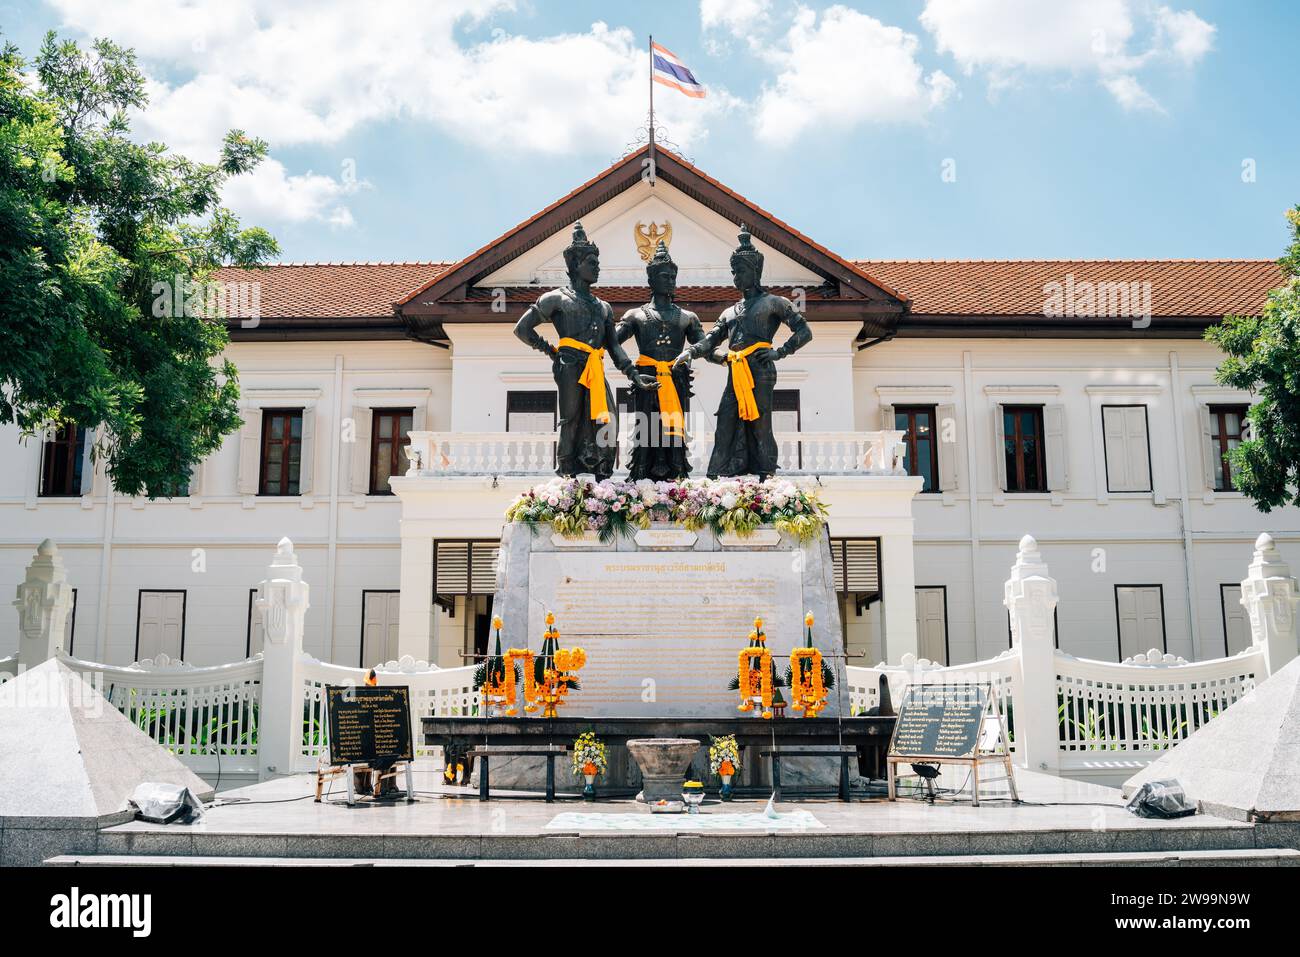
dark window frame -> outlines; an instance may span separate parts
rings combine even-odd
[[[39,496],[47,498],[73,498],[82,496],[82,490],[85,444],[88,439],[88,430],[70,423],[56,430],[53,437],[43,440]],[[62,482],[56,483],[56,473],[61,464],[63,469]]]
[[[295,497],[301,494],[302,471],[305,466],[302,457],[302,433],[305,409],[299,408],[262,409],[262,432],[260,440],[258,495],[269,497]],[[279,442],[283,451],[281,462],[280,491],[268,491],[266,475],[268,463],[268,451],[273,443],[271,439],[271,421],[277,417],[285,417],[287,426]],[[289,474],[290,449],[296,444],[299,452],[299,477],[297,490],[288,490],[291,485]],[[296,417],[299,422],[299,432],[297,440],[292,437],[292,420]]]
[[[937,419],[937,405],[914,405],[894,405],[895,427],[899,415],[907,416],[907,427],[904,431],[903,441],[907,449],[908,475],[920,476],[916,446],[916,415],[921,414],[928,414],[930,418],[930,451],[931,487],[922,489],[923,493],[941,492],[939,485],[940,480],[939,469]]]
[[[254,616],[256,612],[255,603],[260,588],[256,587],[249,588],[248,611],[246,626],[246,634],[245,659],[250,658],[252,654],[251,649],[251,635]]]
[[[380,487],[378,480],[378,467],[380,460],[380,444],[386,442],[390,444],[389,455],[389,477],[403,474],[402,461],[404,457],[402,450],[409,447],[410,441],[409,431],[414,428],[414,409],[409,407],[396,408],[376,408],[372,410],[369,480],[369,495],[385,495],[390,496],[394,494],[386,482]],[[387,439],[381,438],[379,424],[381,418],[393,419],[393,434]],[[409,417],[411,421],[410,428],[405,433],[401,432],[401,420]]]
[[[182,595],[182,623],[180,649],[178,655],[178,660],[184,660],[184,656],[188,618],[188,596],[187,589],[165,588],[140,588],[137,592],[137,611],[135,632],[134,661],[139,661],[139,647],[142,600],[144,592],[174,594],[178,593]]]
[[[1116,626],[1117,654],[1117,661],[1121,663],[1124,659],[1122,644],[1122,633],[1118,601],[1118,592],[1120,588],[1157,588],[1159,596],[1162,632],[1161,649],[1162,653],[1168,654],[1167,637],[1167,620],[1163,589],[1163,583],[1127,583],[1114,583],[1113,588]],[[1150,649],[1140,649],[1138,653],[1144,654]]]
[[[1226,608],[1227,605],[1225,591],[1226,588],[1236,588],[1240,590],[1241,586],[1240,582],[1219,583],[1222,630],[1224,645],[1224,657],[1229,657],[1232,653],[1229,647]],[[1249,629],[1249,616],[1247,612],[1247,625]],[[1251,636],[1253,642],[1253,633]]]
[[[1154,473],[1151,455],[1150,426],[1150,418],[1149,407],[1144,403],[1112,403],[1101,405],[1101,418],[1103,461],[1108,493],[1115,494],[1131,493],[1136,494],[1148,494],[1153,491]],[[1131,489],[1120,491],[1116,491],[1111,488],[1111,478],[1105,438],[1105,410],[1113,408],[1124,409],[1140,407],[1143,411],[1146,435],[1146,451],[1148,463],[1148,486],[1144,489]]]
[[[70,620],[68,630],[68,645],[66,652],[70,657],[73,653],[73,648],[76,633],[75,631],[78,593],[78,588],[74,587],[71,589],[72,595],[72,602],[70,612]]]
[[[1006,491],[1010,493],[1044,493],[1048,492],[1045,440],[1044,405],[1002,405],[1004,448],[998,452],[1006,462]],[[1035,487],[1028,487],[1026,480],[1026,464],[1023,452],[1023,433],[1020,428],[1023,413],[1032,413],[1035,430],[1035,453],[1038,481]],[[1007,454],[1005,446],[1007,441],[1014,441],[1014,470],[1011,461],[1006,461]],[[1006,428],[1008,417],[1014,425],[1014,434],[1007,434]]]
[[[801,391],[797,389],[773,389],[773,412],[794,412],[796,417],[796,432],[802,432]],[[802,469],[802,440],[796,444],[796,458],[795,465],[796,469]]]
[[[1222,492],[1237,492],[1233,484],[1231,467],[1225,457],[1229,449],[1228,442],[1235,440],[1239,443],[1243,440],[1250,406],[1246,404],[1232,403],[1210,404],[1208,408],[1211,419],[1211,440],[1215,445],[1217,453],[1217,465],[1215,491]],[[1239,431],[1235,434],[1227,434],[1226,419],[1227,415],[1237,415],[1239,419]]]

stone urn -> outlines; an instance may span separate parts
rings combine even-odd
[[[643,798],[648,805],[661,800],[681,802],[682,786],[686,772],[701,745],[698,740],[685,738],[655,738],[651,739],[634,739],[627,741],[626,747],[640,768],[643,780]]]

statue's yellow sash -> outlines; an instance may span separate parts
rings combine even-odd
[[[588,359],[578,382],[589,390],[591,419],[600,423],[608,423],[609,417],[603,363],[604,351],[572,338],[564,337],[559,340],[558,346],[573,348],[588,353]]]
[[[637,359],[637,366],[654,367],[656,376],[660,386],[658,392],[661,417],[665,434],[669,436],[684,437],[684,414],[679,395],[672,377],[672,361],[659,360],[643,355]]]
[[[760,418],[754,393],[755,382],[747,358],[758,349],[772,347],[772,342],[758,342],[738,352],[729,350],[725,356],[730,365],[732,385],[736,396],[739,416],[742,421],[752,421]]]

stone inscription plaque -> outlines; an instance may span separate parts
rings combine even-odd
[[[915,685],[909,688],[900,707],[894,734],[890,747],[890,754],[910,757],[961,758],[975,757],[988,700],[987,685]]]
[[[529,635],[542,634],[546,609],[555,611],[562,647],[583,646],[588,662],[579,674],[582,689],[568,698],[568,713],[594,716],[656,717],[735,716],[739,697],[726,686],[737,670],[737,654],[745,647],[755,614],[764,617],[769,649],[777,656],[773,667],[784,674],[790,650],[802,639],[803,598],[799,552],[625,552],[587,553],[535,552],[530,556]]]
[[[409,688],[404,686],[375,687],[363,686],[326,686],[330,761],[335,767],[350,764],[376,764],[413,759],[409,699]]]

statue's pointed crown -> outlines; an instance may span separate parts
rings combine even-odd
[[[741,223],[738,238],[740,243],[731,256],[731,262],[733,266],[739,261],[747,262],[761,274],[763,263],[763,254],[752,244],[750,232],[745,224]]]
[[[654,255],[647,265],[646,270],[648,278],[652,281],[657,273],[667,270],[675,276],[678,270],[677,264],[673,261],[662,238],[657,244],[656,250]]]

